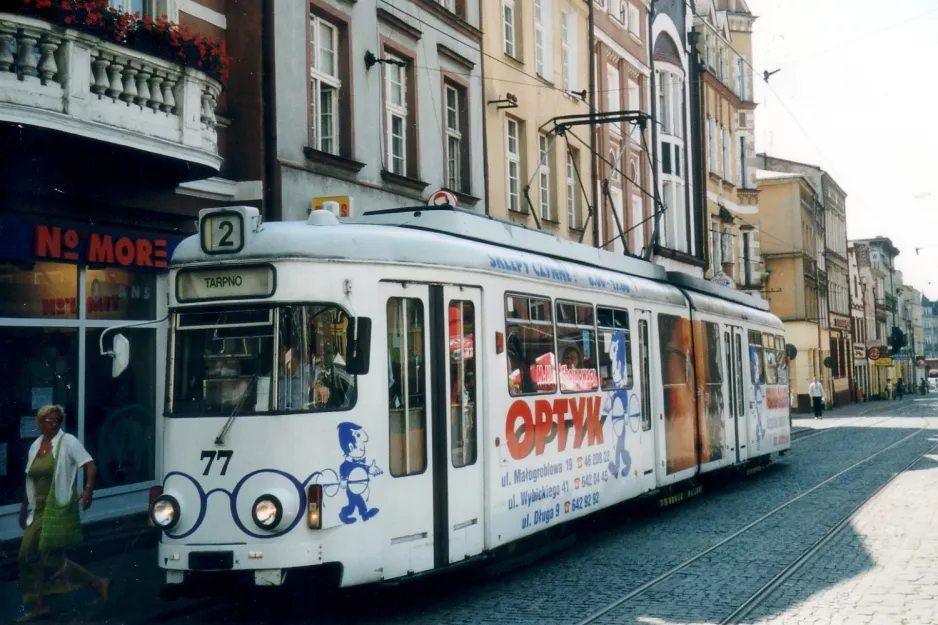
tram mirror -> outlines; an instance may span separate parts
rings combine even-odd
[[[358,317],[350,319],[348,327],[346,357],[347,355],[346,372],[352,375],[365,375],[369,372],[371,339],[371,318]]]
[[[113,352],[112,371],[112,377],[116,378],[122,374],[129,364],[130,352],[130,344],[128,339],[121,334],[116,334],[113,339],[112,352]]]

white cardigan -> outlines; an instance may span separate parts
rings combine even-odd
[[[79,469],[92,460],[91,456],[75,436],[60,430],[52,440],[52,453],[56,463],[55,481],[52,486],[53,495],[60,504],[66,503],[71,496],[77,479]],[[33,520],[36,496],[35,482],[29,475],[29,471],[38,454],[41,443],[42,435],[34,441],[29,450],[25,472],[27,501],[29,510],[26,525],[30,526]],[[55,456],[60,438],[61,440],[61,449],[58,457]]]

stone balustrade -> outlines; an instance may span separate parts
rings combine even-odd
[[[221,163],[218,152],[215,110],[222,86],[203,72],[75,30],[67,29],[34,18],[0,12],[0,121],[44,127],[152,152],[218,169]]]

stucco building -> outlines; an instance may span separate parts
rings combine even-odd
[[[703,63],[704,158],[706,163],[706,218],[708,257],[707,279],[762,297],[762,278],[759,233],[752,217],[758,213],[758,191],[755,180],[754,111],[751,63],[752,55],[752,29],[755,18],[743,0],[708,0],[696,4],[695,30],[698,34],[698,53]]]
[[[271,157],[265,164],[275,205],[273,217],[287,220],[306,219],[315,198],[338,197],[342,213],[425,204],[434,192],[444,189],[454,192],[463,208],[486,211],[480,1],[472,0],[450,1],[414,0],[389,3],[376,1],[311,0],[310,2],[270,2],[272,34],[264,44],[274,46],[265,98],[274,107],[265,129]]]
[[[758,159],[759,167],[768,170],[803,174],[811,184],[817,196],[821,227],[817,248],[818,273],[821,288],[819,316],[824,327],[829,328],[830,344],[830,368],[832,380],[831,396],[836,406],[854,401],[856,394],[852,392],[851,339],[851,317],[849,299],[846,224],[846,194],[829,173],[816,166],[761,154]]]
[[[597,156],[595,192],[599,207],[598,236],[599,245],[615,251],[642,256],[650,240],[653,226],[654,196],[651,163],[651,124],[625,123],[598,124],[593,130]],[[628,111],[651,114],[650,88],[651,84],[648,38],[649,17],[647,0],[607,0],[593,3],[594,35],[592,50],[596,75],[594,103],[600,112]]]
[[[589,125],[571,127],[566,138],[558,134],[552,120],[560,116],[588,114],[590,92],[589,7],[586,3],[562,0],[494,0],[481,3],[482,34],[481,45],[484,55],[484,104],[477,109],[485,119],[488,214],[592,245],[596,231],[596,214],[589,214],[593,171]]]
[[[754,218],[763,233],[772,233],[762,239],[766,275],[766,295],[771,311],[781,319],[785,326],[787,342],[795,346],[798,352],[790,367],[790,382],[798,412],[809,412],[808,386],[816,376],[824,386],[829,403],[832,397],[831,369],[823,365],[830,354],[830,331],[823,322],[821,298],[827,293],[820,279],[818,263],[818,248],[823,245],[823,227],[817,193],[805,174],[773,172],[759,170],[757,176],[760,192],[760,211]]]

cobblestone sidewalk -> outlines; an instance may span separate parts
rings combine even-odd
[[[889,485],[877,498],[862,509],[849,527],[842,531],[821,551],[751,615],[756,623],[768,625],[782,624],[865,625],[925,625],[938,623],[938,470],[935,466],[938,456],[929,456]],[[849,578],[844,581],[844,570],[856,569],[859,562],[863,565]],[[806,597],[792,606],[792,600]]]

